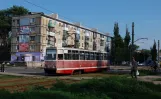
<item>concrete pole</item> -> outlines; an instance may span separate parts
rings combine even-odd
[[[158,40],[158,63],[160,63],[159,53],[160,51],[160,40]]]

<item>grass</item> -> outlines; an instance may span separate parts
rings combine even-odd
[[[100,79],[94,79],[82,81],[78,83],[68,84],[65,83],[60,80],[57,80],[57,83],[55,84],[50,88],[45,88],[42,86],[35,86],[30,89],[30,90],[23,92],[10,93],[7,91],[0,91],[0,99],[52,99],[50,98],[59,99],[144,99],[142,98],[149,99],[161,99],[161,85],[155,85],[152,83],[148,82],[138,81],[134,79],[127,79],[127,78],[123,76],[119,77],[114,76],[112,77]]]
[[[114,74],[100,73],[84,73],[86,74],[76,75],[71,75],[71,77],[105,77],[118,76],[120,74]]]
[[[161,78],[156,78],[158,79],[154,79],[153,81],[161,81]]]
[[[4,79],[17,78],[22,78],[24,76],[18,76],[6,75],[0,75],[0,79]]]
[[[158,75],[159,73],[154,72],[147,70],[139,70],[140,76],[153,75]]]

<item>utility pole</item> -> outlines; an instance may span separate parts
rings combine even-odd
[[[132,41],[131,52],[131,56],[130,54],[131,57],[130,58],[132,64],[132,60],[134,48],[134,22],[132,22]]]
[[[158,40],[158,64],[160,61],[159,57],[160,47],[160,40]]]

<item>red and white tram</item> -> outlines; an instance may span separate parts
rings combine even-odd
[[[109,60],[108,59],[109,53],[105,52],[94,51],[84,50],[72,48],[47,48],[46,51],[45,65],[44,69],[45,73],[49,73],[64,74],[82,73],[94,72],[102,70],[107,70],[109,64]]]

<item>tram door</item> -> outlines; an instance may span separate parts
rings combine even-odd
[[[64,68],[64,50],[62,49],[58,49],[57,58],[57,66],[56,64],[57,68]]]

